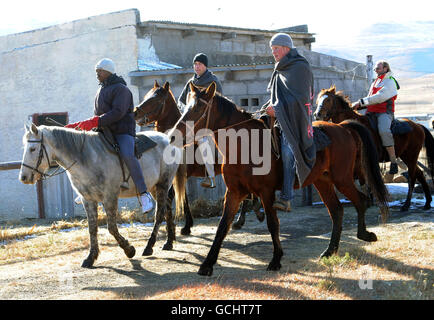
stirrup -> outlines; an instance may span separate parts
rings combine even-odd
[[[291,211],[291,205],[290,200],[286,200],[278,199],[273,203],[273,208],[277,210],[279,210],[289,212]]]
[[[397,174],[398,172],[398,166],[396,162],[394,163],[391,162],[389,170],[389,174]]]
[[[129,183],[127,181],[123,181],[120,186],[120,188],[125,190],[128,189],[129,189]]]
[[[201,186],[207,188],[214,188],[216,187],[215,182],[215,178],[213,177],[206,177],[204,181],[202,181]]]

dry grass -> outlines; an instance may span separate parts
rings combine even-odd
[[[32,298],[42,289],[50,293],[49,298],[63,297],[65,289],[61,290],[54,286],[48,289],[54,275],[59,273],[64,264],[73,264],[74,286],[68,294],[69,298],[92,299],[192,299],[235,300],[340,299],[344,300],[365,299],[415,299],[434,300],[434,267],[433,263],[434,223],[430,217],[413,214],[385,225],[378,225],[369,229],[377,234],[379,242],[367,243],[355,239],[355,229],[343,231],[339,254],[326,259],[318,260],[318,256],[328,242],[329,235],[302,237],[288,240],[283,232],[282,237],[285,254],[282,261],[282,269],[278,272],[265,272],[271,253],[271,245],[265,225],[258,224],[253,216],[248,219],[244,230],[230,233],[225,241],[212,277],[200,277],[195,273],[208,251],[216,230],[217,218],[195,220],[194,236],[178,237],[174,251],[161,251],[162,242],[157,243],[154,255],[145,259],[137,254],[133,261],[128,260],[105,228],[100,228],[98,236],[101,252],[96,269],[89,270],[78,267],[86,255],[89,245],[89,238],[86,221],[62,221],[45,226],[31,225],[22,234],[39,232],[38,236],[24,241],[7,240],[0,248],[0,285],[12,288],[10,293]],[[138,249],[144,248],[151,228],[131,227],[122,229],[121,233]],[[136,220],[136,212],[122,212],[121,218],[125,224]],[[310,213],[298,212],[293,214],[323,214],[322,209],[310,209]],[[13,275],[19,269],[24,275],[15,277],[13,281],[4,280]],[[281,225],[287,224],[290,216],[281,214]],[[31,286],[36,287],[26,295],[24,289]],[[72,226],[78,229],[68,232],[60,232]],[[7,232],[12,233],[19,229],[7,227]],[[102,216],[99,223],[104,225],[105,221]],[[159,237],[160,242],[165,238],[164,234]]]

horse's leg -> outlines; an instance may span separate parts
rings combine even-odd
[[[259,198],[255,196],[253,198],[253,211],[255,212],[257,219],[261,222],[263,222],[265,218],[265,216],[264,212],[260,211],[261,207],[261,202]]]
[[[410,159],[406,154],[401,154],[401,158],[407,166],[408,168],[408,191],[406,200],[400,210],[401,212],[405,212],[408,211],[411,204],[411,200],[413,192],[416,179],[417,159],[413,156],[412,155]]]
[[[432,198],[430,188],[428,184],[422,171],[418,168],[416,168],[416,178],[420,183],[423,189],[425,196],[426,202],[423,208],[425,210],[429,210],[431,207]]]
[[[90,237],[90,251],[88,257],[82,262],[82,267],[87,268],[92,267],[99,254],[99,250],[97,236],[97,231],[98,227],[97,222],[97,202],[89,202],[83,199],[83,205],[87,215],[88,221],[88,225]]]
[[[173,243],[176,239],[176,235],[175,231],[176,227],[173,220],[172,209],[171,202],[169,203],[165,202],[167,203],[161,203],[161,206],[165,205],[166,209],[165,212],[166,228],[168,239],[167,237],[167,242],[163,245],[163,250],[172,250],[173,248]],[[165,193],[163,189],[161,192],[162,193],[160,197],[162,197],[162,199],[166,199],[167,197],[163,198]]]
[[[181,230],[181,234],[184,235],[190,235],[191,233],[191,228],[193,225],[193,219],[189,206],[187,191],[186,189],[185,193],[184,210],[185,224],[183,228]]]
[[[273,257],[267,268],[267,270],[275,271],[280,270],[281,266],[280,260],[283,255],[283,251],[281,245],[279,236],[280,230],[280,225],[279,220],[277,216],[276,211],[273,207],[273,204],[275,199],[274,190],[272,190],[266,194],[261,194],[261,199],[267,219],[267,226],[272,238],[273,246]]]
[[[368,205],[369,199],[368,197],[357,189],[354,184],[349,181],[343,185],[342,184],[338,185],[336,182],[336,188],[343,194],[352,202],[356,209],[358,216],[358,228],[357,237],[362,240],[370,242],[377,241],[377,238],[375,234],[376,233],[368,232],[366,228],[365,217],[365,213]]]
[[[160,205],[160,203],[158,200],[158,192],[156,197],[157,201],[155,213],[154,224],[152,232],[145,249],[144,248],[143,256],[147,256],[152,255],[153,251],[153,247],[156,241],[159,229],[160,226],[164,218],[165,214],[165,206]]]
[[[119,245],[124,251],[127,257],[130,258],[134,257],[135,253],[135,248],[129,244],[129,242],[123,237],[120,234],[117,227],[117,212],[118,204],[117,199],[111,199],[103,202],[104,209],[107,215],[107,220],[108,230],[111,235],[115,238]]]
[[[328,257],[337,252],[338,250],[342,228],[343,214],[343,208],[336,194],[334,189],[334,185],[330,182],[322,181],[315,181],[314,185],[317,189],[324,203],[328,209],[329,214],[332,220],[332,233],[329,245],[327,249],[321,254],[321,258],[324,257]]]
[[[242,203],[241,210],[240,208],[240,213],[236,222],[232,224],[232,228],[236,230],[237,230],[241,229],[245,222],[245,217],[247,209],[248,201],[249,200],[244,200]]]
[[[214,241],[206,258],[200,267],[198,274],[201,275],[211,276],[213,272],[213,265],[216,263],[221,246],[223,241],[227,234],[229,230],[238,208],[241,201],[245,196],[240,195],[238,192],[232,192],[227,188],[225,196],[223,214],[220,220],[219,224]]]

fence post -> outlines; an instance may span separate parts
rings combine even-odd
[[[368,55],[366,56],[367,60],[366,65],[367,83],[367,89],[369,90],[371,83],[373,79],[373,57],[372,55]]]

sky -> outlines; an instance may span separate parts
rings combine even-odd
[[[401,56],[399,61],[406,63],[401,69],[415,69],[413,65],[406,60],[404,49],[417,49],[416,55],[433,54],[429,50],[434,49],[434,17],[428,0],[412,0],[410,5],[405,1],[387,0],[343,1],[339,0],[319,1],[304,0],[300,1],[265,1],[215,0],[211,1],[171,0],[93,0],[55,1],[51,0],[25,1],[16,0],[2,3],[0,13],[0,35],[22,32],[125,9],[136,8],[140,11],[141,21],[152,20],[167,20],[181,22],[229,26],[270,30],[303,24],[307,24],[310,32],[315,33],[316,42],[312,44],[312,50],[335,55],[352,60],[365,63],[367,54],[373,54],[374,58],[383,55]],[[418,69],[426,68],[425,64]]]

